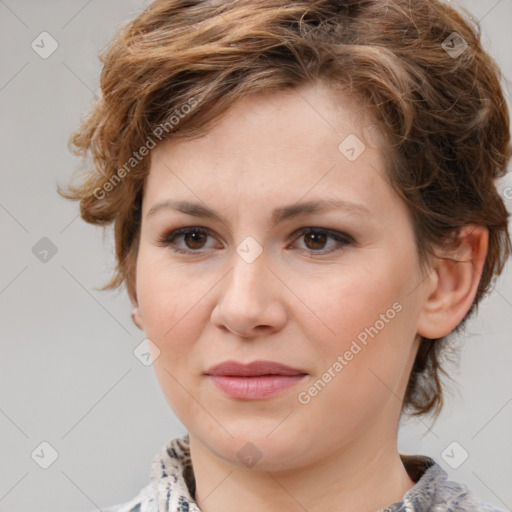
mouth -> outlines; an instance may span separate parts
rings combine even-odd
[[[231,361],[226,361],[210,368],[206,373],[216,387],[226,395],[232,398],[251,400],[266,398],[277,394],[294,386],[306,376],[307,372],[301,369],[291,367],[280,363],[269,361],[257,361],[247,364]]]
[[[247,364],[229,360],[213,366],[205,373],[209,375],[235,377],[251,377],[274,376],[294,376],[308,374],[304,370],[288,366],[277,362],[269,361],[255,361]]]

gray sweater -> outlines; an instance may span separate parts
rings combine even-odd
[[[150,483],[140,491],[136,497],[122,504],[101,509],[105,512],[202,512],[193,498],[195,491],[195,481],[191,463],[188,435],[174,439],[164,446],[153,460],[150,475]],[[406,469],[415,485],[404,494],[402,500],[388,506],[380,512],[504,512],[496,507],[479,500],[469,491],[465,485],[448,480],[445,470],[430,457],[422,456],[400,455]],[[98,509],[90,512],[102,512]]]

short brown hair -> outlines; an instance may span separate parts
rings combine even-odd
[[[357,96],[362,105],[373,111],[382,133],[390,140],[387,177],[409,207],[422,269],[438,246],[447,246],[464,224],[484,225],[489,231],[489,249],[474,302],[461,323],[451,334],[459,331],[502,270],[512,250],[507,224],[509,215],[495,185],[495,179],[504,175],[511,154],[508,110],[500,85],[501,73],[494,60],[482,49],[479,25],[439,0],[318,0],[314,1],[240,0],[236,1],[156,0],[132,20],[122,25],[102,55],[101,96],[69,140],[75,155],[93,158],[83,183],[58,192],[66,198],[80,201],[81,217],[88,223],[103,225],[115,223],[116,267],[114,276],[102,289],[113,289],[125,282],[131,300],[135,302],[135,270],[140,232],[141,197],[151,158],[139,158],[143,148],[169,137],[195,137],[205,132],[239,99],[255,92],[293,88],[323,81],[333,89]],[[441,363],[448,337],[430,340],[422,339],[410,377],[402,409],[413,415],[440,412],[443,402],[440,374],[447,374]]]

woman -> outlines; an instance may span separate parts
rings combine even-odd
[[[456,10],[438,1],[305,1],[243,0],[238,2],[157,0],[119,30],[102,57],[101,98],[71,138],[77,155],[92,154],[93,164],[82,183],[59,193],[80,202],[82,219],[97,224],[115,223],[117,272],[105,289],[125,284],[134,306],[133,321],[146,332],[152,364],[167,401],[189,434],[172,440],[154,459],[150,483],[133,499],[107,511],[214,511],[307,510],[400,511],[496,510],[453,481],[432,457],[400,455],[396,438],[401,415],[439,415],[443,402],[441,375],[449,334],[458,333],[501,271],[511,251],[506,209],[496,189],[495,179],[505,174],[510,154],[509,119],[495,62],[482,48],[478,33]]]

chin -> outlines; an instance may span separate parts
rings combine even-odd
[[[218,457],[233,465],[243,468],[264,471],[275,471],[291,469],[309,463],[305,458],[310,458],[312,453],[311,449],[319,444],[312,438],[309,442],[304,431],[303,433],[300,427],[293,425],[280,429],[283,425],[278,426],[282,418],[276,421],[275,419],[262,421],[240,422],[235,425],[226,423],[225,428],[231,435],[221,428],[213,430],[209,429],[201,432],[195,431],[194,436],[199,439],[206,448]]]

